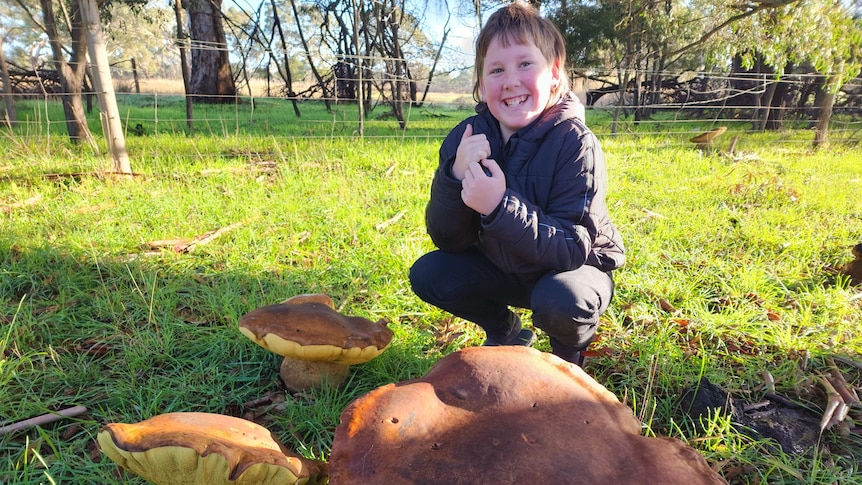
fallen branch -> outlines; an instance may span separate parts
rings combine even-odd
[[[74,417],[83,414],[87,412],[87,408],[83,406],[76,406],[69,408],[38,416],[0,427],[0,436],[7,434],[16,432],[30,427],[39,426],[57,421],[67,417]]]
[[[186,242],[181,242],[173,247],[174,251],[180,253],[190,253],[194,247],[210,242],[225,233],[243,225],[243,222],[238,222],[216,230],[208,232],[194,238],[190,241]]]

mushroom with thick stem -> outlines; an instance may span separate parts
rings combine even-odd
[[[261,307],[242,316],[239,322],[239,330],[247,337],[259,345],[284,357],[280,369],[280,374],[285,385],[289,390],[298,392],[321,386],[325,381],[337,388],[345,382],[349,374],[349,366],[367,362],[377,357],[387,348],[393,336],[384,318],[376,322],[361,317],[344,315],[335,310],[331,298],[323,294],[304,294],[292,297],[281,303]]]
[[[727,130],[727,126],[721,126],[691,138],[689,142],[696,143],[696,147],[707,152],[711,152],[713,140],[722,134]]]
[[[642,437],[641,424],[629,408],[579,368],[551,355],[528,347],[470,347],[453,353],[438,361],[424,377],[383,386],[352,402],[342,414],[335,436],[329,461],[331,485],[347,485],[373,483],[472,485],[477,483],[630,484],[695,485],[727,484],[695,449],[677,439]]]
[[[216,414],[192,412],[177,412],[158,415],[138,423],[109,423],[98,433],[97,438],[101,451],[121,467],[144,478],[157,485],[255,485],[282,484],[309,485],[325,482],[328,468],[326,463],[305,458],[286,449],[266,428],[244,419]]]

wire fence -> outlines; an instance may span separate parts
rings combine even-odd
[[[182,79],[140,79],[119,75],[114,78],[118,103],[126,136],[161,136],[193,132],[221,136],[266,136],[280,138],[368,137],[373,138],[443,138],[453,126],[472,113],[475,105],[470,91],[452,92],[443,90],[452,86],[446,83],[432,85],[426,97],[418,101],[403,100],[402,124],[394,117],[390,99],[380,92],[375,93],[360,125],[358,105],[354,101],[336,97],[271,95],[281,89],[266,78],[247,79],[240,95],[232,103],[194,103],[191,121],[186,114]],[[728,144],[733,137],[752,137],[765,131],[781,133],[771,143],[811,145],[819,112],[816,107],[817,83],[822,77],[808,74],[788,75],[776,82],[773,75],[732,74],[713,72],[663,72],[649,74],[661,82],[644,84],[637,104],[632,89],[621,96],[617,88],[609,89],[611,76],[601,83],[596,77],[573,77],[573,89],[587,105],[587,123],[605,140],[650,139],[654,148],[691,147],[690,139],[701,132],[723,126],[728,127],[728,134],[722,137]],[[15,102],[17,123],[6,135],[24,143],[34,143],[47,136],[64,136],[66,121],[61,101],[63,94],[53,86],[24,93],[4,94]],[[837,97],[828,135],[830,142],[857,145],[862,141],[862,81],[857,78],[845,84]],[[97,99],[90,93],[83,98],[87,107],[88,125],[97,137],[101,132]],[[781,93],[781,99],[767,108],[760,101],[770,89]],[[355,82],[359,80],[344,78],[333,82]]]

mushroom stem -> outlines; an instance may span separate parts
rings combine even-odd
[[[349,374],[349,366],[328,361],[317,361],[303,360],[285,356],[280,366],[279,373],[286,388],[294,392],[299,392],[319,387],[326,383],[334,387],[339,387],[346,381]]]

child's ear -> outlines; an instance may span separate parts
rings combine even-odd
[[[555,83],[559,83],[560,79],[560,72],[561,60],[557,58],[554,61],[551,68],[552,72],[552,79],[553,79]]]

